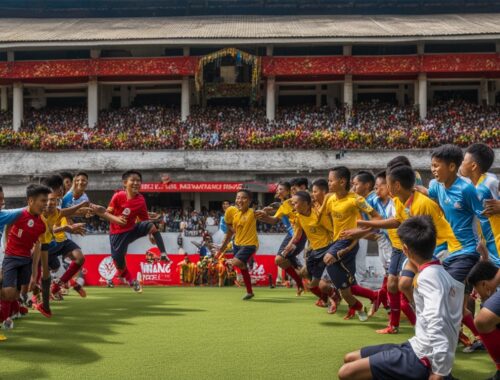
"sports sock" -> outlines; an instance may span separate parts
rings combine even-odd
[[[388,292],[388,296],[390,309],[391,310],[390,317],[390,326],[395,327],[399,327],[400,320],[401,306],[401,302],[400,293],[399,291],[395,293]]]
[[[42,298],[43,306],[46,311],[50,311],[50,302],[49,304],[50,290],[51,281],[50,276],[49,278],[43,279],[42,280]]]
[[[479,334],[479,338],[480,337],[489,354],[495,363],[497,370],[500,370],[500,330],[495,328],[492,332],[483,334]]]
[[[1,300],[0,303],[0,311],[2,322],[11,317],[11,301]]]
[[[157,231],[152,234],[152,235],[161,254],[166,254],[166,250],[163,239],[160,232],[158,231]]]
[[[414,326],[416,323],[416,317],[415,313],[408,300],[403,293],[399,293],[401,294],[400,301],[401,310],[407,317],[410,323]]]
[[[358,296],[369,299],[372,303],[375,299],[376,301],[377,296],[376,292],[370,289],[361,286],[356,284],[351,286],[351,291],[353,295]]]
[[[323,300],[323,301],[327,302],[327,295],[323,293],[319,287],[317,286],[313,287],[311,287],[310,290],[313,294],[315,294],[318,298]]]
[[[302,279],[297,273],[293,267],[288,267],[285,271],[296,283],[297,284],[297,288],[301,288],[305,287],[303,285]]]
[[[66,283],[67,282],[81,269],[81,265],[78,264],[74,261],[72,261],[69,266],[67,270],[65,272],[61,277],[60,280],[62,283]]]
[[[473,317],[471,313],[464,315],[463,320],[462,318],[462,323],[473,333],[475,337],[479,336],[479,333],[476,327],[475,326]]]
[[[246,288],[248,294],[253,294],[252,286],[251,281],[250,275],[247,269],[240,269]]]

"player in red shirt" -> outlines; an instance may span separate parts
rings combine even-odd
[[[8,330],[14,325],[10,319],[12,308],[19,297],[19,289],[24,285],[29,285],[31,289],[35,284],[38,272],[38,264],[41,252],[47,253],[50,236],[47,232],[48,228],[41,216],[43,211],[46,206],[51,189],[42,185],[28,185],[27,190],[28,205],[10,226],[7,233],[7,239],[5,251],[5,256],[2,267],[2,275],[3,279],[0,304],[1,308],[0,314],[3,328]],[[48,294],[38,308],[45,316],[51,317]],[[45,288],[49,289],[50,283],[50,278]],[[32,258],[33,247],[35,252]]]
[[[129,244],[142,237],[149,235],[150,241],[156,244],[161,253],[161,260],[166,261],[170,261],[167,256],[165,246],[160,233],[153,222],[150,219],[144,197],[140,194],[140,190],[142,182],[142,175],[137,171],[133,170],[129,170],[122,175],[123,185],[125,190],[119,191],[114,194],[106,211],[99,207],[94,206],[94,210],[96,214],[110,222],[110,238],[112,257],[116,267],[120,276],[125,278],[129,285],[133,287],[136,292],[142,293],[142,286],[139,281],[133,279],[132,274],[127,270],[125,258]]]

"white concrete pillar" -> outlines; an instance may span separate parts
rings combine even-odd
[[[404,96],[404,85],[400,84],[398,87],[397,94],[397,100],[398,104],[400,107],[404,106],[405,97]]]
[[[353,87],[352,76],[351,74],[347,74],[346,76],[345,74],[343,93],[343,100],[347,107],[352,108],[353,104]]]
[[[24,107],[23,100],[23,84],[19,82],[15,82],[13,86],[13,127],[15,131],[19,131],[22,125],[23,119],[23,111]]]
[[[413,85],[414,89],[413,102],[416,107],[418,105],[419,95],[419,86],[418,81],[419,80],[415,81]]]
[[[422,55],[425,54],[425,44],[422,42],[418,42],[417,45],[417,53],[418,55]]]
[[[7,111],[8,109],[8,88],[5,86],[1,86],[0,89],[0,111]]]
[[[482,78],[480,82],[480,87],[478,100],[480,105],[489,105],[489,99],[488,86],[488,82],[486,78]]]
[[[346,56],[351,56],[352,54],[352,45],[344,45],[343,48],[343,55]]]
[[[419,106],[419,114],[421,119],[422,119],[426,118],[427,114],[427,77],[426,73],[419,73],[418,80],[418,92],[419,98],[418,102]]]
[[[318,84],[317,84],[315,88],[316,94],[316,107],[321,107],[322,103],[322,85]]]
[[[194,193],[194,210],[196,211],[200,211],[201,209],[201,193]]]
[[[266,55],[269,56],[273,56],[273,46],[271,45],[267,45],[266,48]]]
[[[7,61],[11,62],[15,60],[15,53],[12,51],[8,51],[7,54]]]
[[[258,201],[258,203],[259,207],[263,207],[265,206],[264,203],[264,193],[259,192],[257,195]]]
[[[275,78],[273,77],[268,77],[267,80],[267,84],[266,105],[266,116],[268,120],[273,121],[275,118]]]
[[[129,107],[130,105],[129,89],[127,85],[120,85],[120,107],[122,108]]]
[[[90,57],[93,59],[99,58],[101,53],[101,50],[99,49],[91,49],[90,52]]]
[[[190,88],[189,77],[185,75],[182,79],[181,92],[181,120],[185,122],[190,114]]]
[[[97,124],[98,120],[98,85],[97,80],[91,79],[88,83],[87,101],[88,109],[88,126],[92,128]]]

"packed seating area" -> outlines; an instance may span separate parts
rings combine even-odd
[[[211,107],[205,108],[194,108],[187,122],[181,122],[178,109],[160,106],[144,106],[101,111],[98,124],[94,129],[86,127],[86,108],[49,108],[26,111],[23,128],[17,133],[11,129],[11,113],[0,113],[0,148],[53,151],[58,150],[85,150],[89,149],[120,150],[194,149],[199,150],[248,149],[397,149],[428,148],[451,142],[464,147],[474,141],[482,141],[494,147],[500,147],[500,106],[488,107],[457,100],[437,103],[428,107],[428,118],[419,121],[417,110],[413,106],[403,107],[380,103],[360,103],[349,111],[351,117],[346,117],[346,109],[315,108],[310,106],[279,108],[275,122],[267,122],[264,108]]]

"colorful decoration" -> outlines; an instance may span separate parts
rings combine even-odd
[[[261,58],[239,50],[235,48],[225,48],[202,57],[198,62],[195,74],[195,79],[196,89],[198,92],[202,91],[204,87],[203,68],[209,63],[218,61],[227,56],[234,58],[237,64],[245,63],[252,66],[251,88],[252,88],[251,98],[253,102],[258,98],[260,86],[261,68]]]
[[[247,97],[252,97],[252,85],[249,83],[205,83],[205,92],[207,99],[216,98],[224,98]]]

